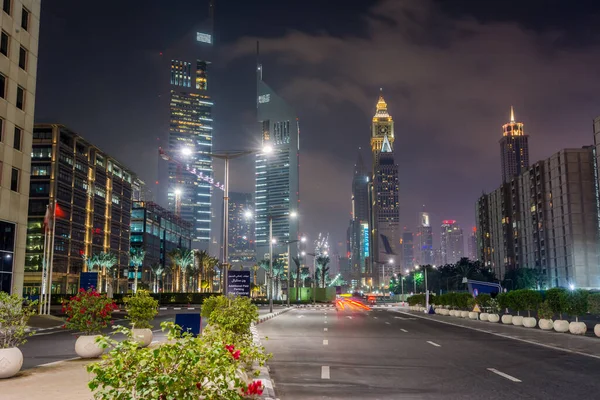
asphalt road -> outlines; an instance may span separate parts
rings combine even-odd
[[[74,349],[76,338],[80,333],[72,330],[68,330],[58,327],[55,329],[50,329],[42,331],[30,337],[26,343],[20,347],[24,357],[24,361],[22,369],[26,369],[50,363],[76,358],[77,356]],[[154,340],[160,341],[165,339],[165,335],[160,328],[160,324],[165,321],[174,321],[176,313],[199,313],[199,309],[193,310],[188,310],[184,307],[180,310],[174,310],[170,306],[168,310],[160,310],[158,314],[152,323],[153,327]],[[120,325],[129,326],[128,322],[125,318],[125,312],[113,313],[115,325]],[[258,314],[263,315],[268,313],[268,307],[261,307]],[[115,339],[122,339],[124,335],[115,335]],[[202,327],[206,326],[206,320],[202,319]],[[104,333],[110,333],[112,329],[106,329]]]
[[[269,364],[277,395],[283,400],[336,399],[567,399],[596,398],[600,384],[596,376],[600,368],[600,360],[541,347],[462,328],[442,324],[386,310],[356,311],[349,310],[337,311],[333,309],[326,310],[295,309],[259,325],[259,331],[266,349],[274,355]]]

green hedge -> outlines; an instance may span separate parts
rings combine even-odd
[[[219,293],[150,293],[151,297],[158,301],[160,305],[169,305],[178,304],[182,305],[191,304],[197,305],[203,303],[204,299],[214,295],[219,295]],[[67,301],[75,295],[65,294],[53,294],[51,301],[52,305],[61,305],[63,300]],[[131,295],[131,293],[123,294],[119,293],[117,294],[113,294],[113,300],[118,304],[123,304],[123,298]]]

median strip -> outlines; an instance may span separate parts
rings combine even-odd
[[[321,369],[321,379],[330,379],[330,367],[328,366],[322,366]]]
[[[502,372],[496,369],[492,368],[487,368],[487,370],[505,378],[514,382],[522,382],[522,381],[512,376]]]

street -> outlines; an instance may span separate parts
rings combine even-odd
[[[56,329],[50,329],[38,332],[33,336],[29,337],[27,343],[19,347],[24,354],[24,361],[22,369],[28,369],[34,367],[65,360],[72,359],[77,357],[74,347],[78,332],[57,327]],[[151,324],[154,336],[153,340],[160,341],[165,338],[165,333],[161,331],[160,324],[165,321],[174,321],[176,313],[199,313],[201,308],[197,307],[193,310],[189,310],[185,307],[169,307],[165,310],[160,310],[158,314]],[[115,325],[119,325],[130,326],[124,312],[116,312],[113,315]],[[259,310],[259,315],[264,315],[268,313],[268,307],[261,307]],[[203,318],[201,324],[203,328],[206,324],[206,320]],[[115,338],[119,339],[124,336],[116,334]],[[103,331],[110,334],[110,328]]]
[[[452,399],[592,398],[597,391],[597,372],[600,368],[600,359],[563,352],[471,330],[421,319],[414,316],[385,309],[362,310],[347,308],[343,310],[330,309],[296,309],[259,325],[259,331],[266,349],[274,355],[269,364],[278,397],[285,400],[306,399]]]

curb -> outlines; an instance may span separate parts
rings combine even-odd
[[[260,316],[256,324],[259,324],[266,321],[271,319],[283,313],[291,310],[293,308],[292,307],[288,308],[287,308],[271,313],[261,317]]]
[[[269,400],[278,400],[275,394],[273,383],[270,377],[268,365],[261,366],[254,365],[259,371],[259,375],[253,380],[260,380],[263,385],[263,393],[260,397],[260,399]],[[262,348],[262,346],[256,325],[252,324],[250,329],[253,337],[254,344]]]
[[[294,307],[299,308],[331,308],[336,306],[333,304],[322,304],[308,305],[304,304],[306,305],[297,305]]]

